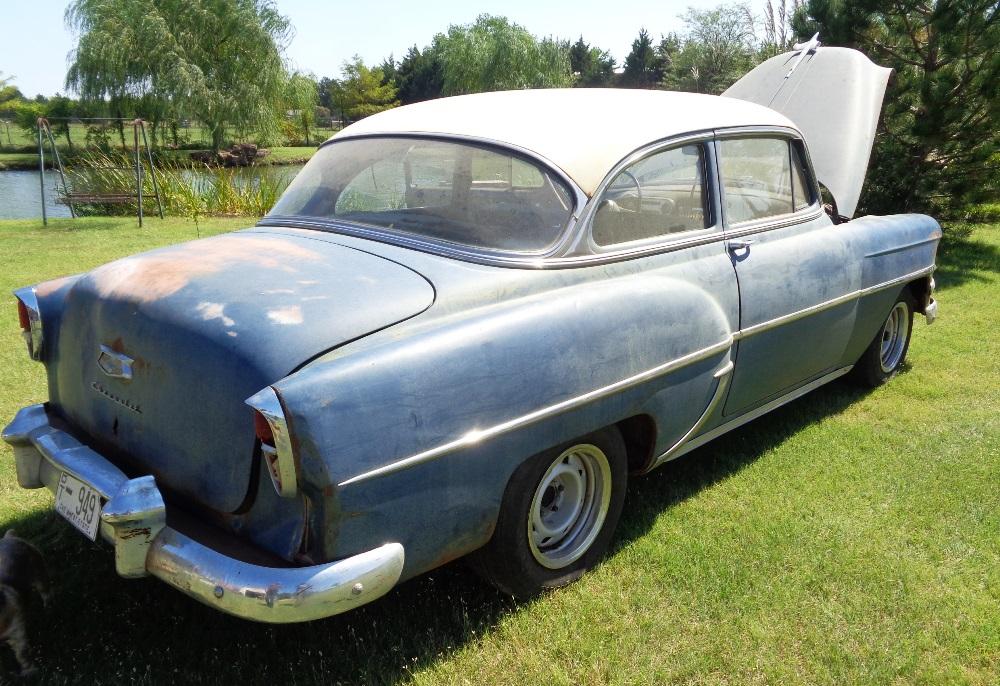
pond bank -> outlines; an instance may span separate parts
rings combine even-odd
[[[180,196],[189,203],[199,201],[205,214],[223,213],[242,214],[255,210],[264,212],[302,166],[291,161],[252,167],[225,169],[194,168],[157,173],[166,206]],[[0,169],[0,219],[41,219],[41,196],[37,166],[24,171]],[[70,217],[69,207],[57,201],[62,188],[58,172],[50,170],[44,174],[46,214],[51,218]],[[148,187],[145,205],[147,214],[152,213],[155,203]],[[174,214],[182,213],[174,207]],[[134,217],[134,210],[126,211]],[[71,184],[74,175],[69,174]]]

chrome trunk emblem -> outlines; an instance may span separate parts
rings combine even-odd
[[[98,365],[105,374],[110,377],[126,380],[132,379],[133,373],[133,359],[102,344],[100,347],[101,352],[98,359]]]

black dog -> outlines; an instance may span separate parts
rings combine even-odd
[[[36,668],[31,658],[26,623],[25,610],[35,592],[39,595],[44,605],[48,605],[51,595],[44,560],[40,552],[31,544],[17,537],[14,530],[8,530],[0,541],[0,641],[6,642],[12,649],[20,667],[20,675],[25,676],[33,674]]]

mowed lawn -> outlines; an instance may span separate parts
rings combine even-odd
[[[609,559],[581,582],[526,604],[513,604],[457,563],[412,581],[356,612],[306,625],[276,627],[251,624],[213,612],[152,579],[125,581],[115,575],[110,549],[89,542],[51,512],[51,495],[16,487],[10,448],[0,445],[0,528],[13,526],[43,548],[53,573],[58,600],[36,626],[44,684],[140,683],[299,684],[371,683],[538,684],[1000,684],[1000,226],[978,226],[969,239],[950,238],[939,261],[940,320],[930,328],[917,319],[908,366],[891,384],[867,394],[837,381],[631,484],[620,531]],[[194,227],[182,220],[150,221],[140,231],[132,219],[54,221],[44,230],[34,222],[0,221],[0,370],[0,421],[7,421],[20,406],[45,399],[43,369],[24,354],[11,288],[90,268],[116,256],[195,237]],[[202,222],[202,234],[239,228],[248,220]]]

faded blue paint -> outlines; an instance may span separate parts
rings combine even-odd
[[[128,455],[134,471],[154,474],[162,487],[223,513],[237,509],[246,497],[252,473],[254,445],[251,417],[243,400],[325,350],[417,314],[433,303],[433,290],[426,280],[407,268],[358,250],[302,237],[251,236],[241,232],[158,250],[113,262],[79,278],[56,294],[62,301],[61,322],[46,331],[44,352],[49,377],[50,407],[100,445]],[[108,378],[97,365],[97,352],[102,343],[136,360],[133,380]],[[39,302],[46,313],[55,309],[43,296]]]
[[[760,226],[746,255],[728,251],[725,232],[697,246],[564,269],[512,268],[473,263],[343,234],[273,225],[145,254],[39,290],[52,407],[113,459],[137,472],[154,473],[170,494],[179,494],[229,530],[286,559],[328,560],[350,556],[394,540],[406,549],[404,579],[478,548],[489,539],[510,473],[531,454],[635,415],[651,416],[657,430],[651,458],[673,445],[704,412],[718,385],[715,373],[735,361],[732,392],[702,427],[703,433],[743,412],[825,373],[853,363],[878,330],[903,283],[747,337],[740,330],[932,267],[940,231],[935,221],[923,216],[870,217],[835,226],[815,207],[784,227]],[[299,466],[299,497],[279,499],[266,478],[255,477],[253,430],[244,399],[271,383],[285,406]],[[604,387],[707,348],[714,352],[692,364],[478,442],[474,440],[407,469],[345,484],[358,476]],[[102,378],[95,359],[102,343],[136,359],[136,376],[131,382]],[[114,398],[143,408],[141,416]]]

